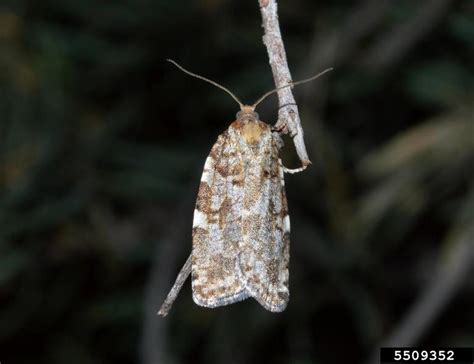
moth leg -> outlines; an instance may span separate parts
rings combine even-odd
[[[279,119],[272,129],[272,130],[277,132],[282,135],[290,133],[289,132],[289,130],[288,125],[286,121],[282,119]]]
[[[303,164],[302,167],[291,169],[284,166],[281,160],[282,159],[279,159],[279,163],[281,170],[284,173],[279,172],[281,173],[281,178],[283,186],[284,184],[283,173],[295,174],[303,171],[306,169],[308,164],[312,164],[310,162],[307,164]]]
[[[293,169],[287,168],[286,167],[282,165],[283,172],[286,173],[293,174],[301,172],[305,170],[307,166],[301,166],[303,167]]]

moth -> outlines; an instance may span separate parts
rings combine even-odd
[[[192,252],[177,278],[176,282],[158,313],[165,316],[190,272],[191,272],[193,301],[200,306],[212,308],[226,305],[252,297],[270,312],[281,312],[286,308],[289,298],[289,270],[290,222],[285,191],[284,174],[300,172],[305,168],[289,169],[284,167],[279,156],[279,151],[283,144],[279,132],[260,120],[255,108],[265,98],[283,88],[311,81],[329,70],[307,79],[289,84],[266,93],[251,105],[245,105],[229,90],[213,81],[188,71],[172,60],[168,60],[185,73],[210,83],[228,93],[241,106],[236,119],[218,138],[207,157],[201,179],[194,213],[192,233]]]

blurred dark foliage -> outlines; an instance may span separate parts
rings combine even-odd
[[[193,206],[204,160],[213,142],[234,117],[238,107],[225,93],[181,73],[163,59],[172,58],[192,70],[226,85],[245,101],[251,102],[274,85],[264,46],[257,1],[200,0],[191,2],[167,1],[14,0],[0,5],[0,361],[5,364],[166,363],[364,363],[385,340],[409,345],[474,346],[474,288],[472,258],[474,135],[474,6],[470,0],[456,1],[280,1],[280,21],[294,78],[306,77],[334,65],[332,75],[295,90],[303,121],[307,146],[314,164],[304,173],[287,177],[287,192],[292,223],[291,301],[283,314],[270,314],[251,300],[213,311],[193,305],[188,282],[166,320],[154,315],[190,251]],[[262,120],[275,123],[277,112],[276,96],[259,109]],[[288,137],[282,157],[290,168],[299,165]]]

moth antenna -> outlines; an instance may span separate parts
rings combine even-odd
[[[242,109],[244,105],[243,104],[231,91],[216,82],[209,79],[200,75],[194,73],[187,70],[172,59],[167,59],[165,60],[173,64],[182,71],[187,74],[193,77],[200,79],[209,83],[223,90],[229,94],[239,105],[241,109]]]
[[[328,72],[332,70],[333,70],[333,68],[329,68],[309,78],[290,83],[272,90],[266,93],[257,100],[252,106],[254,108],[265,99],[272,94],[282,89],[287,87],[291,87],[312,81],[318,78]]]

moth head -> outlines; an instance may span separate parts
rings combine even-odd
[[[255,107],[248,105],[242,105],[240,110],[236,115],[237,120],[239,120],[245,124],[246,123],[257,122],[259,119],[259,114],[254,111]]]

